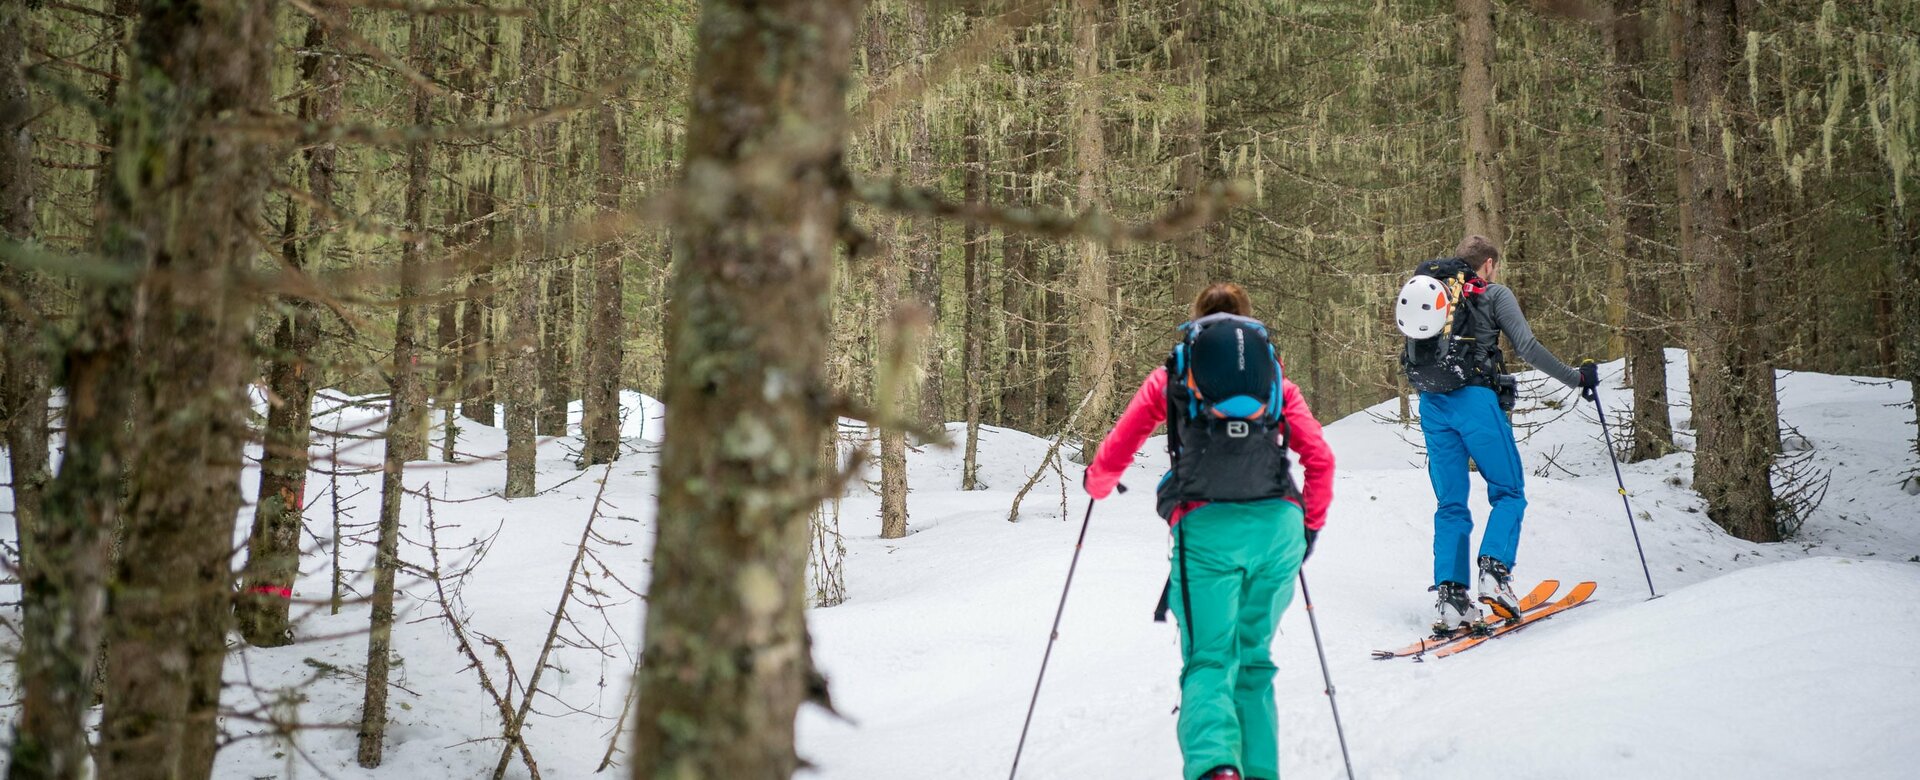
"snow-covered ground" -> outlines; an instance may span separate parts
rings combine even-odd
[[[1650,600],[1592,410],[1569,391],[1538,381],[1522,408],[1530,504],[1517,578],[1599,581],[1594,603],[1454,658],[1372,661],[1368,651],[1409,642],[1428,620],[1431,498],[1412,431],[1391,422],[1392,403],[1327,426],[1341,466],[1329,525],[1306,571],[1359,778],[1910,777],[1920,762],[1920,653],[1920,499],[1898,489],[1913,431],[1904,383],[1809,374],[1781,375],[1781,416],[1811,442],[1813,462],[1833,476],[1826,500],[1793,540],[1769,546],[1736,541],[1716,530],[1691,490],[1689,454],[1623,467],[1659,599]],[[1060,480],[1049,477],[1029,495],[1018,524],[1005,521],[1012,496],[1048,449],[1045,440],[988,428],[981,445],[983,491],[959,492],[959,453],[928,448],[911,455],[910,536],[879,540],[876,498],[858,485],[841,507],[849,601],[810,613],[818,659],[850,724],[809,709],[800,716],[800,751],[818,778],[986,778],[1007,772],[1085,505],[1071,465],[1064,517]],[[568,638],[602,644],[605,652],[561,645],[535,699],[526,736],[546,778],[590,778],[606,753],[627,694],[643,606],[614,580],[645,590],[660,407],[633,394],[627,455],[610,470],[577,471],[567,460],[577,439],[542,440],[538,497],[511,501],[489,496],[504,480],[504,433],[462,421],[462,464],[412,463],[406,484],[452,500],[432,508],[446,571],[473,557],[453,547],[478,538],[490,543],[458,594],[464,628],[499,642],[479,651],[496,685],[530,675],[603,476],[607,476],[590,584],[605,610],[572,606]],[[360,707],[366,607],[298,606],[300,642],[280,649],[238,649],[228,667],[232,708],[276,711],[317,727],[293,741],[243,737],[220,753],[220,778],[486,777],[500,756],[498,712],[459,653],[426,581],[403,575],[387,763],[373,772],[356,767],[352,726]],[[1166,462],[1153,441],[1126,480],[1140,490],[1097,505],[1021,768],[1023,777],[1173,778],[1180,764],[1173,733],[1179,653],[1174,626],[1149,621],[1166,570],[1167,536],[1147,492]],[[1341,760],[1304,612],[1296,602],[1276,638],[1283,771],[1293,778],[1338,777]],[[378,474],[337,479],[350,524],[376,517]],[[331,551],[311,538],[297,598],[325,601]],[[407,562],[429,567],[426,501],[407,503]],[[334,479],[316,475],[307,493],[310,530],[330,534]],[[316,426],[352,429],[378,417],[327,398]],[[378,443],[342,441],[342,464],[377,465]],[[1684,354],[1671,352],[1676,422],[1686,420]],[[1605,395],[1610,422],[1626,421],[1628,393],[1615,388]],[[362,569],[372,554],[367,543],[343,548],[345,566]],[[239,717],[223,724],[238,739],[263,727]]]

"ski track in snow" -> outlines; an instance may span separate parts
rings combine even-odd
[[[1730,539],[1711,524],[1690,484],[1689,454],[1623,466],[1655,584],[1664,597],[1650,601],[1590,403],[1534,373],[1519,413],[1531,500],[1516,575],[1522,589],[1545,577],[1601,584],[1591,604],[1449,659],[1372,661],[1369,650],[1399,646],[1423,633],[1429,610],[1431,498],[1414,429],[1393,424],[1394,401],[1327,426],[1340,466],[1329,524],[1307,569],[1359,778],[1902,778],[1920,766],[1920,654],[1920,500],[1899,491],[1913,425],[1904,382],[1781,372],[1781,417],[1808,438],[1833,481],[1825,503],[1794,540],[1767,546]],[[804,708],[797,725],[806,778],[992,778],[1006,774],[1086,503],[1072,465],[1064,518],[1059,479],[1046,478],[1028,497],[1019,523],[1005,522],[1011,497],[1048,448],[1044,439],[985,427],[981,447],[983,491],[959,492],[960,453],[929,448],[910,455],[912,534],[901,540],[878,539],[878,499],[857,484],[841,506],[849,601],[810,613],[818,660],[849,723]],[[356,766],[353,726],[360,707],[367,607],[295,606],[300,641],[284,649],[236,648],[227,666],[230,708],[275,710],[308,726],[293,744],[254,735],[261,725],[229,717],[217,778],[485,778],[500,755],[499,718],[431,602],[431,584],[402,573],[386,764],[374,771]],[[1150,441],[1125,481],[1137,490],[1097,506],[1021,766],[1023,777],[1176,778],[1177,628],[1149,620],[1166,572],[1167,536],[1149,492],[1166,463],[1160,440]],[[538,477],[544,495],[510,502],[495,497],[435,507],[443,547],[499,534],[461,593],[467,629],[502,641],[521,680],[530,673],[603,472],[572,468],[573,438],[541,440]],[[627,693],[644,605],[595,573],[611,607],[572,615],[609,654],[561,646],[525,733],[546,778],[593,778]],[[1295,599],[1275,642],[1283,772],[1290,778],[1340,777],[1340,756],[1304,612]],[[646,588],[661,412],[658,402],[628,393],[627,454],[611,469],[600,533],[627,546],[602,546],[601,556],[629,586]],[[484,497],[503,482],[504,432],[460,420],[462,464],[410,463],[405,482],[442,498]],[[339,480],[354,524],[377,517],[379,442],[347,439],[340,458],[376,472]],[[317,400],[315,426],[365,432],[379,415],[330,393]],[[309,536],[297,598],[325,601],[330,552]],[[1617,362],[1602,367],[1609,423],[1622,428],[1631,417]],[[330,522],[329,478],[314,474],[307,493],[309,530],[324,535]],[[424,501],[408,499],[406,561],[426,566]],[[1684,353],[1668,351],[1674,421],[1687,420]],[[373,533],[343,550],[347,567],[368,566]],[[492,679],[505,685],[505,662],[483,648]],[[241,485],[251,502],[258,469],[248,468]],[[252,516],[250,504],[236,530],[242,549]],[[1476,477],[1475,518],[1485,518],[1484,492]],[[444,553],[448,569],[470,553]]]

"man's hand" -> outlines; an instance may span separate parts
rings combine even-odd
[[[1579,387],[1583,397],[1590,400],[1595,398],[1596,392],[1599,382],[1598,365],[1591,359],[1587,359],[1579,367]]]
[[[1311,557],[1317,537],[1318,531],[1314,529],[1304,529],[1305,549],[1302,560],[1303,563]]]

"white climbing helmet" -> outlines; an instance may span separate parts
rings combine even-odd
[[[1433,277],[1417,274],[1407,282],[1398,294],[1395,312],[1396,325],[1410,339],[1425,339],[1440,335],[1452,319],[1452,305],[1445,285]]]

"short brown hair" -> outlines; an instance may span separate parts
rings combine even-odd
[[[1217,313],[1225,313],[1243,316],[1251,316],[1251,303],[1246,291],[1237,284],[1226,282],[1212,284],[1197,296],[1192,305],[1192,315],[1195,319]]]
[[[1466,236],[1457,246],[1455,254],[1477,270],[1490,260],[1498,259],[1500,251],[1491,240],[1483,236],[1475,234]]]

